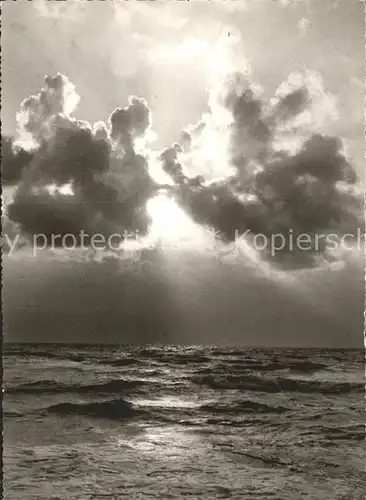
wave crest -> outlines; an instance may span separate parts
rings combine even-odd
[[[51,406],[46,409],[48,413],[54,413],[62,415],[80,415],[98,418],[104,418],[116,420],[137,416],[143,413],[141,410],[137,410],[131,403],[123,399],[117,399],[113,400],[108,400],[100,402],[86,403],[71,403],[67,402],[61,403]]]
[[[333,394],[341,394],[353,392],[364,392],[364,384],[360,383],[352,383],[346,382],[342,383],[324,382],[320,381],[298,380],[279,377],[275,379],[269,379],[253,375],[237,375],[217,376],[212,374],[210,375],[200,375],[192,377],[192,382],[199,385],[206,385],[213,389],[234,390],[245,390],[271,393],[282,392],[297,392],[310,393]]]
[[[35,394],[39,393],[46,394],[66,393],[87,394],[99,394],[118,393],[130,391],[136,391],[150,382],[146,381],[114,379],[96,384],[82,385],[70,385],[52,381],[44,380],[12,387],[6,388],[5,392],[10,394],[21,393]]]

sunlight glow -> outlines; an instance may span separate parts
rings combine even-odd
[[[71,183],[68,183],[61,186],[58,186],[55,184],[48,185],[46,188],[48,192],[52,195],[59,194],[66,196],[71,196],[74,194]]]
[[[210,85],[239,67],[246,66],[247,63],[243,61],[242,54],[239,62],[238,58],[238,54],[234,48],[239,46],[242,37],[236,28],[232,27],[223,30],[216,40],[212,41],[194,37],[189,37],[176,44],[165,45],[161,45],[156,48],[151,50],[149,54],[151,61],[172,64],[179,64],[183,61],[189,62],[198,58],[202,59],[202,64],[206,65]]]
[[[149,236],[151,240],[158,240],[169,245],[178,244],[180,246],[185,242],[196,242],[202,239],[203,230],[194,224],[187,214],[178,206],[174,200],[165,194],[159,194],[147,202],[147,210],[153,221],[150,230]]]

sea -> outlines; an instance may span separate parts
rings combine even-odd
[[[4,348],[3,435],[4,499],[9,500],[165,499],[356,500],[364,500],[366,488],[365,459],[365,359],[363,350],[265,349],[201,346],[168,346],[52,345],[5,344]]]

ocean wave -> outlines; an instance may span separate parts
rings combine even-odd
[[[365,440],[366,435],[365,432],[365,424],[360,424],[331,426],[327,425],[321,425],[312,425],[312,427],[306,430],[301,430],[301,436],[318,443],[326,444],[328,446],[332,444],[336,446],[341,441],[360,441]],[[308,416],[308,421],[310,417],[313,421],[313,416]]]
[[[226,359],[221,361],[216,360],[211,372],[216,374],[221,373],[234,372],[266,372],[287,370],[296,373],[311,373],[327,369],[327,366],[323,364],[307,361],[301,362],[287,361],[280,361],[276,360],[272,361],[245,359]],[[206,372],[211,368],[203,368]]]
[[[5,350],[4,355],[5,358],[9,357],[32,358],[34,357],[39,358],[49,359],[66,360],[70,361],[79,362],[90,360],[87,356],[78,354],[64,353],[63,352],[59,353],[51,351],[44,351],[38,350],[30,351],[32,350],[27,351],[21,350]]]
[[[275,379],[270,379],[253,375],[242,375],[235,375],[219,376],[211,375],[196,375],[191,378],[192,382],[199,385],[205,385],[213,389],[232,390],[244,390],[273,393],[280,392],[297,392],[310,393],[333,394],[340,394],[354,392],[364,392],[365,388],[364,384],[360,383],[348,383],[350,382],[338,383],[317,381],[299,380],[279,377]]]
[[[152,359],[159,362],[166,363],[178,364],[201,363],[206,363],[212,361],[210,357],[199,353],[181,353],[166,351],[157,351],[153,349],[144,349],[139,351],[137,355],[140,358],[148,359]]]
[[[350,441],[348,440],[354,441],[352,440],[360,441],[365,440],[365,425],[360,424],[358,425],[346,426],[338,427],[320,426],[320,430],[325,437],[330,440],[343,440]]]
[[[118,393],[129,391],[135,391],[148,384],[148,381],[114,379],[102,383],[83,385],[69,385],[58,382],[45,380],[29,383],[7,388],[5,388],[5,392],[11,394],[21,393],[32,394],[44,394],[69,393],[86,394],[91,393],[95,394]]]
[[[243,350],[235,348],[229,349],[218,349],[216,348],[210,352],[211,356],[217,357],[222,356],[234,356],[232,355],[239,356],[243,356],[243,357],[247,354],[247,350]]]
[[[45,409],[48,413],[55,413],[61,415],[80,415],[98,418],[103,418],[117,420],[138,416],[143,414],[143,411],[134,407],[132,403],[123,399],[115,399],[113,400],[108,400],[100,402],[86,403],[73,403],[65,402],[50,406]]]
[[[140,360],[136,358],[121,358],[117,359],[110,359],[98,360],[97,362],[98,364],[102,364],[119,367],[125,366],[138,365],[140,365],[144,363]]]
[[[308,361],[298,362],[289,362],[273,361],[264,365],[261,369],[265,371],[280,370],[287,369],[293,372],[306,373],[310,373],[315,372],[321,370],[328,369],[324,364],[316,363]]]
[[[211,403],[201,406],[200,409],[206,412],[231,414],[229,413],[237,414],[249,412],[264,413],[282,413],[290,410],[284,407],[278,406],[273,406],[258,402],[249,400],[245,400],[243,401],[239,401],[234,404],[228,405],[217,403]]]
[[[19,418],[24,416],[24,414],[19,412],[13,411],[4,411],[3,414],[4,418]]]

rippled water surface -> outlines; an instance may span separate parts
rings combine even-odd
[[[45,346],[12,345],[6,347],[4,366],[5,374],[4,419],[4,467],[6,500],[25,499],[142,499],[241,499],[282,500],[311,499],[347,500],[364,499],[365,486],[364,417],[364,352],[360,351],[271,350],[173,346],[155,347],[72,346],[49,345]]]

